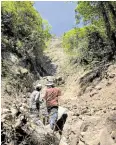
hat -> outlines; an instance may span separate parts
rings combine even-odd
[[[52,81],[47,81],[49,82],[45,85],[48,86],[53,86],[54,84],[54,82]]]
[[[37,84],[35,87],[36,89],[39,88],[40,88],[41,90],[42,86],[41,84]]]

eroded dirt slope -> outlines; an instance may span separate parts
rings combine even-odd
[[[108,69],[106,70],[105,71],[105,75],[103,75],[101,80],[97,82],[96,78],[86,90],[84,94],[80,95],[80,89],[79,80],[86,72],[83,71],[83,69],[77,69],[79,68],[73,66],[69,61],[68,56],[65,54],[61,45],[61,41],[58,39],[54,39],[46,53],[51,59],[53,63],[57,66],[57,70],[55,76],[61,76],[65,79],[65,83],[61,88],[63,93],[60,101],[61,105],[69,109],[69,113],[68,111],[69,116],[65,125],[64,130],[64,134],[67,139],[68,144],[73,145],[112,145],[116,144],[116,113],[116,65],[109,65]]]

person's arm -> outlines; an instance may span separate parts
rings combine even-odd
[[[46,91],[44,96],[43,99],[46,100],[47,98],[47,91]]]
[[[61,90],[59,88],[58,92],[58,96],[61,96]]]
[[[37,91],[35,96],[36,108],[39,112],[40,109],[40,92]]]
[[[61,90],[59,88],[58,93],[58,101],[60,106],[62,103],[62,98],[61,100],[62,96],[61,98],[62,93],[61,95]]]
[[[40,92],[37,92],[35,96],[35,99],[36,103],[39,103],[40,99]]]

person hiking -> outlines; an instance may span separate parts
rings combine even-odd
[[[30,98],[30,111],[32,114],[36,112],[36,113],[39,112],[40,108],[40,92],[42,88],[42,85],[41,84],[37,84],[34,91],[31,93]]]
[[[61,96],[61,92],[60,89],[55,87],[53,81],[50,81],[46,84],[47,88],[45,94],[43,98],[45,99],[46,103],[46,105],[49,117],[49,123],[52,130],[56,129],[55,128],[56,122],[57,122],[58,114],[58,105],[59,107],[58,101],[58,97]]]

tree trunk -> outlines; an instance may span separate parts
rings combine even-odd
[[[115,28],[116,24],[116,11],[114,7],[111,2],[108,1],[107,4],[108,7],[111,14],[112,14],[112,18],[114,25]],[[112,32],[111,36],[112,46],[113,56],[115,54],[116,50],[116,33],[115,35],[116,32]]]
[[[114,7],[111,2],[109,2],[108,0],[107,5],[112,15],[114,24],[116,27],[116,11]]]
[[[113,38],[112,34],[113,36],[111,29],[110,20],[108,14],[108,12],[105,7],[106,2],[102,2],[102,0],[99,5],[101,10],[102,15],[103,17],[106,29],[106,33],[108,37],[110,46],[111,46],[112,52],[111,57],[112,59],[114,55],[116,50],[116,47],[115,38],[116,40],[115,35]]]
[[[98,2],[101,4],[99,5],[101,10],[104,21],[106,29],[106,32],[109,39],[111,39],[111,29],[110,22],[107,11],[106,11],[104,2],[100,1],[102,2]]]

